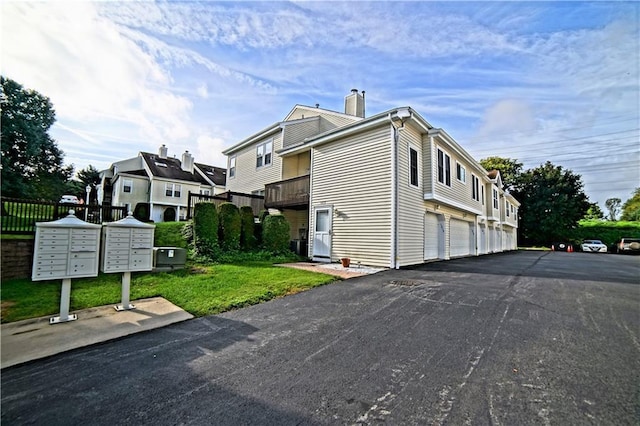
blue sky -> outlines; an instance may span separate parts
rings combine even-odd
[[[444,129],[478,160],[493,155],[518,159],[528,168],[550,161],[582,175],[586,194],[604,210],[604,201],[609,197],[629,198],[640,182],[640,3],[630,2],[185,2],[4,2],[0,5],[2,42],[0,67],[2,74],[51,98],[58,117],[51,134],[65,153],[65,162],[81,170],[90,164],[102,170],[114,161],[135,156],[140,151],[156,152],[162,143],[178,158],[186,149],[194,154],[196,161],[226,167],[222,150],[267,126],[283,119],[296,103],[343,111],[344,97],[353,88],[366,91],[367,116],[399,106],[413,106],[430,124]]]

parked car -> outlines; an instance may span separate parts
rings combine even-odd
[[[59,203],[66,204],[79,204],[79,200],[77,196],[73,195],[63,195],[60,200]]]
[[[583,252],[606,253],[607,251],[607,246],[599,240],[584,240],[581,245],[581,249]]]
[[[571,251],[572,247],[571,243],[563,242],[554,242],[551,247],[552,251]]]
[[[640,238],[622,238],[618,245],[617,244],[618,253],[629,253],[640,254]]]

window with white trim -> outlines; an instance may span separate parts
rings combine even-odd
[[[258,145],[257,148],[256,166],[257,168],[265,166],[271,165],[272,161],[272,154],[273,140],[268,141]]]
[[[123,192],[126,193],[132,193],[133,182],[132,179],[123,179]]]
[[[200,189],[200,194],[208,196],[210,195],[210,190],[208,189]]]
[[[461,163],[456,162],[456,175],[457,179],[461,182],[466,183],[466,171],[465,167],[460,164]]]
[[[229,158],[229,170],[228,177],[231,178],[235,177],[236,171],[236,156],[234,156]]]
[[[493,208],[495,209],[499,209],[498,195],[498,191],[495,189],[493,189]]]
[[[510,205],[505,199],[505,207],[506,213],[506,217],[509,217],[510,215]]]
[[[481,198],[482,204],[484,207],[485,203],[485,192],[484,185],[482,185],[481,188]]]
[[[475,201],[480,201],[479,182],[479,178],[472,174],[472,185],[471,183],[472,189],[472,199],[477,200]]]
[[[409,150],[409,158],[410,162],[409,167],[409,181],[412,186],[419,186],[418,179],[418,151],[410,147]]]
[[[448,186],[451,186],[450,156],[443,151],[439,149],[437,150],[438,174],[438,182],[439,182]]]
[[[167,183],[165,185],[165,195],[168,197],[174,197],[179,198],[181,195],[181,184]]]

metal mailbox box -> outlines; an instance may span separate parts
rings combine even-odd
[[[88,277],[94,277],[98,275],[98,267],[100,235],[101,226],[85,222],[71,214],[63,219],[50,222],[36,222],[36,230],[34,252],[34,260],[32,266],[32,281]]]
[[[101,270],[106,273],[143,271],[151,271],[153,266],[153,250],[154,230],[155,226],[141,222],[130,215],[119,221],[104,224],[102,234],[102,253]]]

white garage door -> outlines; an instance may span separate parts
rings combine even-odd
[[[482,224],[480,224],[479,229],[479,245],[478,250],[479,254],[486,254],[487,252],[487,235],[486,225]]]
[[[424,260],[436,259],[439,257],[438,242],[439,235],[439,231],[438,220],[436,215],[432,213],[426,213],[425,217],[425,221],[424,250]]]
[[[497,231],[493,227],[489,227],[489,252],[495,252],[496,250]]]
[[[450,256],[466,256],[471,253],[470,246],[470,228],[468,222],[454,219],[450,219]]]

